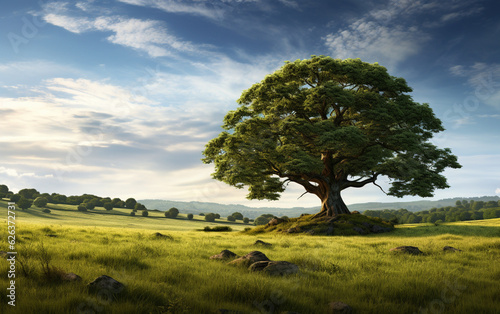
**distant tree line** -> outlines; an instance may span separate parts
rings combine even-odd
[[[411,212],[406,209],[391,210],[387,209],[383,210],[367,210],[363,212],[364,215],[381,218],[385,220],[389,220],[400,224],[423,223],[449,222],[473,220],[480,220],[485,219],[500,218],[500,201],[487,201],[461,200],[463,201],[458,200],[454,206],[450,206],[437,208],[435,207],[427,210],[416,212]]]

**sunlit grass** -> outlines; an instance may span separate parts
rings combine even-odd
[[[247,235],[236,232],[211,232],[193,231],[208,226],[207,222],[122,216],[90,215],[73,211],[63,213],[53,210],[61,219],[60,223],[45,217],[18,212],[16,235],[18,254],[30,251],[32,255],[28,260],[35,272],[28,278],[22,276],[18,264],[16,286],[18,292],[15,313],[72,313],[94,307],[95,313],[219,313],[219,309],[237,310],[245,313],[295,311],[301,313],[326,313],[328,302],[341,301],[352,306],[357,313],[415,313],[426,310],[443,313],[494,313],[500,306],[498,284],[500,277],[500,219],[432,225],[398,226],[395,232],[365,236],[321,236],[278,234]],[[270,277],[208,259],[224,249],[228,249],[241,256],[256,249],[262,251],[272,260],[286,260],[300,265],[300,274],[281,278]],[[51,265],[81,275],[83,283],[62,283],[49,281],[42,276],[36,257],[36,250],[41,242],[52,257]],[[85,289],[85,284],[105,273],[126,285],[126,291],[111,302],[103,302]],[[426,254],[419,256],[394,254],[388,249],[403,245],[418,246]],[[0,261],[0,280],[2,287],[6,287],[8,264]],[[6,296],[3,292],[0,296],[0,312],[5,313],[9,310]],[[7,229],[2,227],[0,249],[6,250]],[[272,247],[258,247],[253,244],[257,238],[272,243]],[[441,249],[446,245],[462,249],[457,253],[446,253]],[[171,236],[163,238],[154,236],[156,232]],[[0,212],[6,218],[6,213],[3,207]],[[122,218],[121,224],[112,220]],[[4,218],[0,223],[7,226]]]

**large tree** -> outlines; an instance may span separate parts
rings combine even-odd
[[[441,174],[447,167],[456,168],[461,167],[448,148],[440,149],[429,142],[434,133],[443,131],[442,123],[434,114],[429,105],[415,102],[409,94],[412,90],[404,79],[389,75],[385,67],[355,59],[341,60],[323,56],[314,56],[310,59],[287,62],[283,67],[242,93],[238,102],[241,106],[225,115],[223,127],[225,131],[206,145],[203,162],[215,164],[214,178],[239,188],[248,186],[249,192],[246,198],[276,200],[290,181],[303,186],[306,192],[317,195],[321,201],[321,210],[318,216],[331,216],[350,212],[341,197],[341,191],[350,188],[359,188],[369,184],[377,185],[376,180],[384,175],[392,180],[387,194],[399,197],[406,195],[432,196],[434,190],[449,187],[445,177]]]

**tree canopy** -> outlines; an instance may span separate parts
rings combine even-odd
[[[456,168],[461,167],[448,148],[440,149],[430,142],[433,134],[444,130],[441,122],[434,114],[429,105],[415,102],[409,94],[412,90],[404,79],[389,75],[385,67],[355,59],[341,60],[323,56],[313,56],[309,59],[286,62],[284,66],[243,92],[238,101],[241,107],[227,113],[222,127],[226,130],[206,145],[203,162],[215,164],[214,178],[238,188],[248,187],[249,192],[246,198],[277,200],[290,181],[302,185],[307,193],[315,194],[320,198],[322,206],[320,214],[330,216],[349,212],[340,195],[341,191],[348,188],[358,188],[375,183],[380,176],[386,176],[392,180],[387,194],[399,197],[406,195],[432,196],[434,190],[450,187],[442,173],[447,167]]]

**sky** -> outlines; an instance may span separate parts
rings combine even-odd
[[[236,101],[242,92],[282,66],[286,60],[308,59],[312,55],[327,55],[337,59],[356,58],[385,66],[391,75],[405,78],[413,90],[411,94],[415,101],[429,104],[446,129],[431,140],[440,147],[449,147],[464,167],[445,171],[450,188],[436,191],[433,199],[490,195],[500,195],[500,18],[500,2],[492,0],[399,0],[375,1],[223,0],[88,0],[78,1],[21,0],[2,3],[0,18],[0,182],[15,192],[23,188],[35,188],[40,192],[79,195],[85,193],[106,197],[213,202],[263,207],[320,206],[319,198],[311,194],[301,197],[303,187],[290,185],[279,201],[250,201],[245,198],[247,191],[234,188],[212,179],[213,166],[200,162],[205,144],[220,133],[224,114],[238,107]],[[402,201],[386,195],[375,186],[366,186],[361,189],[344,190],[343,196],[346,203]],[[379,183],[387,189],[389,181],[383,177]],[[406,196],[403,201],[421,199]]]

